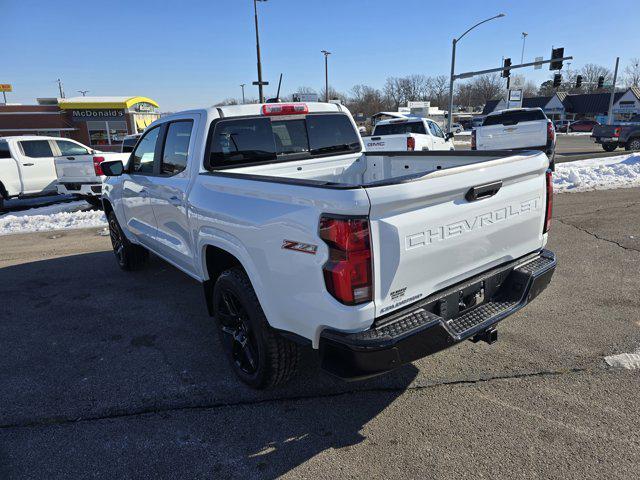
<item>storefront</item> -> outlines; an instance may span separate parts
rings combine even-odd
[[[67,99],[49,98],[39,98],[36,105],[0,105],[0,136],[33,135],[50,136],[71,138],[96,149],[108,151],[119,151],[124,136],[141,132],[160,116],[157,103],[146,97],[76,97]]]
[[[119,151],[123,140],[125,136],[143,131],[150,124],[160,116],[158,111],[159,105],[154,101],[145,97],[77,97],[68,99],[61,99],[58,104],[61,110],[67,112],[69,118],[78,131],[78,135],[76,139],[96,149],[108,151]]]

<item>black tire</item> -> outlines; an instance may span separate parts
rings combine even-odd
[[[295,374],[299,362],[300,352],[297,344],[281,336],[270,327],[247,275],[241,268],[233,268],[223,272],[218,278],[213,289],[213,311],[221,341],[234,371],[240,380],[253,388],[262,389],[284,384]]]
[[[640,138],[633,138],[628,141],[626,146],[626,150],[640,150]]]
[[[613,143],[603,143],[602,146],[603,150],[607,152],[612,152],[617,149],[617,144]]]
[[[114,212],[112,210],[108,215],[108,221],[112,246],[118,264],[122,270],[131,271],[140,269],[146,262],[148,258],[148,251],[141,246],[132,244],[126,237],[120,227]]]

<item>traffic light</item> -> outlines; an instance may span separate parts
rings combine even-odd
[[[562,79],[561,74],[555,74],[553,80],[553,87],[556,88],[560,86],[561,84]]]
[[[575,88],[577,89],[581,88],[583,78],[582,75],[577,75],[576,79]]]
[[[552,61],[550,64],[549,70],[553,71],[554,70],[561,70],[563,65],[562,60],[556,60],[564,57],[564,48],[562,47],[552,49],[551,59]]]
[[[503,64],[503,68],[502,75],[500,75],[504,78],[509,78],[510,76],[510,68],[508,67],[511,67],[512,63],[510,58],[505,58]]]
[[[604,87],[604,83],[605,77],[603,76],[599,76],[598,78],[597,89],[601,89]]]

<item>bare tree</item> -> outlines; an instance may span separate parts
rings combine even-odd
[[[241,103],[238,99],[229,97],[225,99],[220,102],[215,104],[214,106],[222,106],[233,105],[237,105]],[[251,102],[246,102],[249,103]]]
[[[550,96],[554,95],[555,91],[555,89],[553,86],[553,82],[552,80],[548,80],[543,82],[542,82],[537,92],[538,96]]]
[[[447,105],[449,82],[449,78],[445,75],[437,75],[439,76],[432,77],[429,86],[429,98],[431,101],[432,106],[437,106],[441,108],[448,108]]]
[[[329,100],[339,100],[344,104],[348,103],[347,102],[347,96],[342,93],[338,91],[329,85],[329,94],[328,96]],[[326,98],[325,95],[325,89],[324,87],[320,90],[319,97],[320,98],[322,102]]]
[[[629,62],[625,69],[626,83],[628,87],[635,86],[637,87],[640,86],[640,59],[636,57],[637,58],[631,58]]]
[[[361,113],[368,117],[378,112],[388,110],[390,106],[387,100],[381,91],[372,87],[365,85],[355,85],[352,89],[347,105],[353,114]]]
[[[389,100],[393,108],[397,111],[401,105],[406,100],[404,96],[404,92],[402,86],[402,79],[395,77],[390,77],[386,79],[385,84],[383,90],[385,95]]]
[[[583,78],[584,89],[588,92],[593,92],[597,90],[598,77],[603,76],[605,83],[612,82],[612,74],[610,70],[604,66],[593,64],[585,64],[580,70],[580,74]]]
[[[533,81],[529,80],[524,83],[523,88],[523,97],[526,98],[533,97],[537,95],[538,89]]]
[[[475,93],[476,101],[478,105],[484,105],[488,101],[494,99],[499,98],[503,91],[503,81],[498,72],[479,76],[474,79],[472,83]]]

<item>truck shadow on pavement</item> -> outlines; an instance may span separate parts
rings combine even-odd
[[[321,373],[315,354],[306,350],[298,376],[285,387],[263,392],[248,389],[235,378],[220,347],[212,319],[207,315],[200,284],[153,256],[147,268],[137,273],[120,272],[111,252],[98,252],[21,264],[0,269],[0,296],[5,314],[0,325],[0,369],[3,387],[0,392],[0,456],[11,476],[37,476],[56,468],[66,476],[83,477],[94,471],[107,472],[111,478],[143,470],[154,476],[180,478],[207,476],[223,478],[275,477],[286,473],[325,450],[341,448],[363,442],[363,427],[402,395],[419,373],[412,364],[387,375],[363,382],[345,383]],[[66,442],[66,449],[48,449],[49,442]]]

